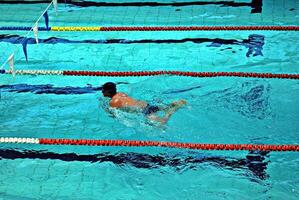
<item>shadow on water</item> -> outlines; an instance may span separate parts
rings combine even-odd
[[[125,153],[113,154],[105,152],[105,153],[86,155],[80,155],[73,153],[65,153],[61,154],[52,152],[29,150],[21,151],[13,149],[0,149],[0,158],[5,159],[26,159],[59,160],[67,162],[77,161],[95,163],[99,163],[110,162],[116,165],[125,167],[126,166],[131,166],[136,168],[151,169],[158,169],[164,167],[168,167],[177,172],[178,173],[182,173],[188,170],[197,170],[200,165],[207,163],[218,168],[229,170],[242,172],[252,181],[258,181],[255,179],[264,180],[270,176],[266,173],[269,161],[267,160],[269,152],[253,151],[248,153],[248,155],[244,158],[240,158],[215,156],[211,156],[207,154],[190,153],[183,155],[170,155],[163,153],[157,155],[153,155],[142,153],[135,153],[131,152]]]
[[[55,94],[60,95],[83,94],[94,93],[98,91],[101,91],[101,87],[93,87],[90,85],[85,86],[87,87],[73,87],[69,86],[61,87],[56,87],[51,84],[37,85],[19,84],[15,84],[13,85],[0,85],[0,90],[1,88],[3,92],[9,92],[24,93],[43,94]]]
[[[264,44],[264,35],[252,34],[248,36],[248,39],[239,40],[233,39],[211,38],[195,38],[173,39],[141,39],[137,40],[121,39],[105,39],[95,40],[97,39],[89,40],[71,40],[60,38],[53,37],[45,39],[39,39],[39,43],[50,44],[54,44],[61,43],[65,44],[68,43],[75,44],[79,43],[98,44],[145,44],[149,43],[158,44],[175,44],[191,42],[197,44],[205,43],[209,43],[207,47],[219,48],[223,45],[233,45],[242,46],[248,49],[245,57],[254,56],[263,56],[262,52]],[[20,44],[22,43],[25,56],[27,57],[27,44],[36,44],[35,38],[27,38],[16,35],[1,34],[0,37],[0,42],[6,42],[14,44]],[[219,50],[223,51],[224,49]]]

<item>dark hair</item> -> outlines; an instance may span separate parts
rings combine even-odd
[[[113,96],[114,95],[115,95],[117,90],[116,89],[116,84],[112,82],[109,82],[105,83],[102,87],[102,92],[104,93],[108,93]]]

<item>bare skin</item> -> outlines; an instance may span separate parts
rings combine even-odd
[[[131,97],[124,93],[119,92],[112,96],[111,97],[109,93],[106,93],[102,94],[106,97],[110,97],[111,99],[109,104],[111,108],[128,109],[131,111],[137,111],[135,112],[141,111],[147,107],[148,103],[144,101],[137,100]],[[153,113],[146,116],[153,121],[160,122],[161,124],[165,124],[169,119],[174,112],[175,112],[181,107],[186,104],[186,100],[181,100],[173,102],[164,108],[159,107],[159,111],[164,111],[164,116],[160,117]]]

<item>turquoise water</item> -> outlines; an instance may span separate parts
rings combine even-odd
[[[132,78],[39,76],[19,76],[1,75],[0,126],[0,137],[68,138],[150,140],[202,143],[298,144],[299,85],[297,80],[260,79],[248,78],[198,78],[165,76]],[[0,199],[160,199],[299,199],[299,166],[298,153],[220,152],[154,148],[51,146],[2,144],[0,150]],[[24,57],[21,45],[12,42],[25,36],[26,32],[10,31],[0,31],[1,65],[11,53],[15,51],[15,69],[137,71],[146,70],[223,71],[286,73],[299,73],[298,32],[240,31],[230,32],[39,32],[39,39],[57,38],[52,43],[43,40],[39,45],[28,44],[28,62]],[[252,8],[248,6],[233,7],[220,5],[211,3],[205,5],[179,6],[124,6],[82,7],[60,4],[57,17],[51,8],[49,12],[50,26],[74,26],[161,25],[298,25],[298,1],[263,1],[261,13],[251,13]],[[100,91],[81,94],[64,94],[42,93],[32,89],[49,84],[55,88],[59,87],[67,91],[66,86],[85,88],[90,83],[94,88],[108,81],[123,81],[129,83],[120,85],[118,89],[138,99],[161,105],[183,98],[189,103],[174,114],[166,125],[161,127],[147,125],[144,116],[117,112],[114,119],[105,110],[107,101],[102,97]],[[0,26],[31,26],[48,4],[6,4],[0,3]],[[133,43],[91,43],[87,40],[111,41],[115,39],[122,39]],[[131,1],[105,1],[107,2],[135,2]],[[2,40],[14,35],[10,41]],[[10,87],[19,88],[14,93]],[[26,84],[22,91],[19,84]],[[32,32],[28,37],[33,38]]]

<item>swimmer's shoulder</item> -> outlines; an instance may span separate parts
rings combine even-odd
[[[118,108],[122,106],[122,102],[119,98],[115,98],[113,97],[110,101],[109,105],[111,106],[109,107]]]
[[[121,98],[128,97],[128,95],[124,93],[119,92],[113,96],[109,104],[110,104],[110,106],[115,108],[119,108],[123,106],[123,99]]]

